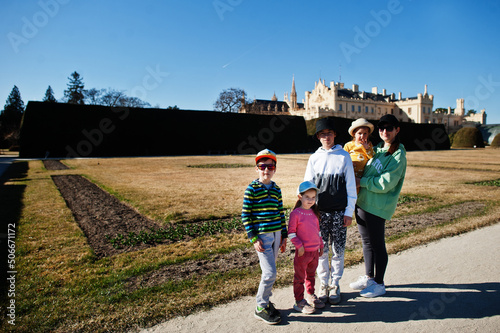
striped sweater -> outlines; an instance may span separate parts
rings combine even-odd
[[[287,234],[286,223],[283,206],[281,190],[277,184],[273,181],[269,191],[258,179],[253,181],[249,185],[245,191],[243,202],[242,217],[242,221],[249,239],[251,239],[260,234],[275,232],[281,230],[282,238],[287,238]]]

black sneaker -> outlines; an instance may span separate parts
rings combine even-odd
[[[280,311],[275,308],[273,303],[271,302],[270,301],[268,306],[270,309],[271,314],[275,315],[279,317],[280,317]]]
[[[281,320],[281,318],[278,310],[275,309],[274,306],[268,304],[268,306],[267,306],[259,312],[256,308],[254,315],[256,318],[261,320],[267,323],[272,325],[274,324],[278,324]]]

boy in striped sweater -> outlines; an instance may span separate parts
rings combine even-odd
[[[277,184],[271,180],[276,171],[276,154],[267,148],[258,153],[255,159],[256,163],[256,168],[259,178],[251,182],[245,191],[242,212],[242,220],[249,239],[257,252],[262,273],[256,298],[257,306],[254,314],[256,318],[264,321],[269,324],[277,324],[281,321],[280,313],[269,300],[276,277],[276,261],[280,247],[283,252],[286,246],[287,231],[282,199],[281,190]]]

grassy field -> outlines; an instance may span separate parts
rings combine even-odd
[[[96,258],[50,177],[59,174],[78,174],[83,175],[140,212],[163,224],[231,217],[240,215],[243,193],[246,187],[258,175],[252,166],[253,156],[196,156],[192,157],[126,158],[75,160],[62,161],[71,169],[59,171],[47,171],[40,161],[16,162],[14,176],[0,190],[0,209],[2,221],[17,224],[16,239],[15,330],[20,332],[45,331],[65,332],[74,331],[94,332],[123,331],[149,326],[175,316],[184,315],[242,296],[255,294],[260,274],[260,269],[241,269],[178,281],[168,280],[158,284],[132,289],[130,281],[147,276],[163,268],[213,256],[218,253],[229,253],[249,246],[244,234],[202,237],[170,245],[163,245],[100,259]],[[408,202],[398,207],[395,217],[424,214],[446,207],[454,207],[466,201],[482,201],[486,207],[479,212],[467,214],[448,223],[413,231],[388,242],[388,250],[392,253],[440,238],[457,234],[500,221],[500,149],[477,149],[430,152],[409,152],[406,178],[401,198]],[[275,180],[282,188],[285,206],[291,208],[296,201],[296,188],[302,179],[309,155],[279,155]],[[292,280],[293,269],[289,260],[279,260],[278,285],[289,285]],[[346,264],[354,264],[362,259],[360,248],[346,253]],[[13,330],[13,326],[3,319],[1,330]],[[11,299],[3,296],[3,305]],[[2,318],[8,318],[2,306]]]

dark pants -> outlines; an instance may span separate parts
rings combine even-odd
[[[356,205],[355,213],[358,229],[362,239],[366,275],[375,279],[375,283],[384,284],[384,277],[388,261],[388,256],[385,244],[385,221],[384,219],[369,213],[357,206]]]

